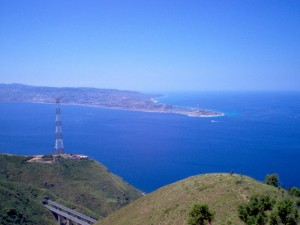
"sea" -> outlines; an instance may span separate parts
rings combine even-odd
[[[204,118],[173,114],[138,112],[61,104],[61,111],[64,145],[66,153],[75,154],[84,154],[102,163],[112,172],[123,178],[127,182],[146,193],[151,192],[163,186],[194,175],[209,173],[234,173],[250,176],[262,182],[267,174],[275,173],[279,175],[280,185],[286,188],[294,186],[300,187],[300,92],[174,92],[164,93],[164,97],[156,98],[159,102],[179,106],[209,109],[224,113],[223,117],[212,117]],[[55,104],[18,103],[0,103],[0,153],[29,155],[42,154],[50,154],[54,152],[55,134]]]

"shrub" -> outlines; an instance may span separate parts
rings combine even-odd
[[[297,187],[293,187],[289,189],[289,193],[293,196],[300,197],[300,189],[297,188]]]
[[[245,203],[239,206],[238,205],[238,210],[239,218],[247,224],[256,225],[262,225],[266,224],[268,220],[268,215],[267,217],[266,211],[272,210],[273,207],[275,203],[275,201],[271,200],[269,196],[252,196],[249,203]]]
[[[188,224],[191,225],[204,225],[205,221],[206,221],[210,224],[213,219],[214,219],[214,215],[215,213],[209,209],[209,207],[205,204],[203,205],[199,204],[195,204],[189,214]]]
[[[276,209],[272,210],[273,206],[275,205],[275,201],[270,199],[268,196],[253,196],[248,203],[243,204],[238,207],[239,218],[243,221],[248,225],[267,225],[265,224],[276,225],[282,224],[285,225],[297,225],[300,217],[299,213],[293,201],[287,199],[279,201],[276,205]],[[267,211],[272,211],[268,214]]]
[[[283,224],[286,225],[296,225],[299,220],[299,213],[297,209],[295,207],[293,201],[289,200],[283,200],[279,202],[278,203],[277,208],[277,212],[278,216]]]
[[[278,174],[272,173],[274,174],[270,174],[266,175],[265,179],[265,183],[269,185],[271,185],[277,187],[279,186],[279,178]]]

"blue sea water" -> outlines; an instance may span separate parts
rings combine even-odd
[[[263,180],[267,173],[278,173],[280,177],[280,183],[285,187],[300,186],[300,93],[265,93],[200,92],[196,93],[170,93],[158,100],[162,102],[180,106],[197,107],[221,111],[226,115],[222,117],[210,118],[200,118],[174,114],[148,113],[105,109],[90,107],[61,105],[64,142],[66,152],[85,154],[107,166],[111,171],[122,177],[129,183],[146,192],[150,192],[162,186],[193,175],[205,173],[234,171],[236,173],[248,175]],[[51,104],[16,103],[0,103],[0,152],[16,154],[48,154],[53,152],[54,148],[55,114],[55,105]]]

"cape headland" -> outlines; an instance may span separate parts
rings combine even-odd
[[[156,101],[156,98],[163,96],[156,94],[146,94],[134,91],[119,90],[113,89],[105,89],[81,87],[77,88],[65,87],[60,88],[56,87],[49,87],[31,86],[19,84],[0,84],[0,102],[19,102],[42,103],[54,103],[54,97],[63,97],[62,103],[70,105],[79,105],[124,110],[159,113],[172,113],[198,117],[212,117],[223,116],[223,113],[217,112],[210,110],[195,108],[180,107],[167,104],[163,104]]]

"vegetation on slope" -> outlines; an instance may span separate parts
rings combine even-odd
[[[281,224],[288,225],[296,225],[299,220],[299,213],[297,208],[294,202],[289,199],[285,199],[278,202],[272,199],[268,196],[261,195],[261,196],[255,195],[257,196],[252,196],[249,202],[239,205],[238,208],[239,218],[244,221],[245,224],[256,225],[277,225]]]
[[[101,218],[122,207],[143,195],[142,193],[125,182],[119,177],[111,173],[102,165],[90,159],[78,160],[67,160],[57,163],[48,164],[42,163],[25,163],[31,157],[19,156],[0,155],[0,224],[10,224],[8,220],[23,221],[23,224],[55,224],[54,218],[48,210],[42,206],[41,202],[46,195],[68,207],[72,208],[86,214],[97,218]],[[19,224],[16,222],[11,222],[11,224]]]
[[[288,199],[297,200],[297,197],[293,197],[285,190],[259,182],[249,177],[239,175],[221,174],[207,174],[191,177],[186,179],[164,187],[144,197],[139,199],[125,207],[113,213],[109,216],[98,223],[98,225],[123,225],[127,224],[134,225],[168,225],[178,224],[183,225],[188,224],[189,214],[195,204],[203,204],[208,205],[211,210],[215,212],[214,217],[213,224],[222,225],[227,225],[231,224],[240,225],[244,224],[238,215],[238,206],[243,203],[248,202],[252,195],[267,195],[271,198],[279,201],[283,199]]]

